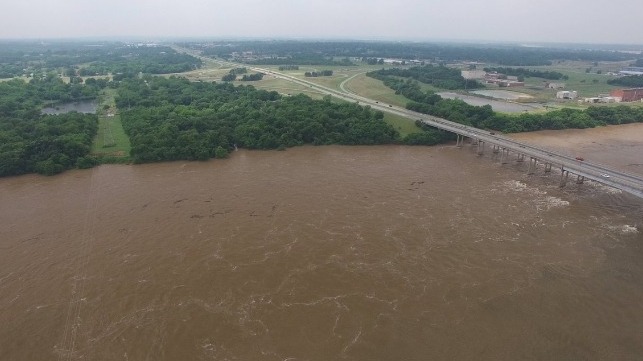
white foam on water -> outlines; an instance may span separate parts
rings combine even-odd
[[[629,225],[620,225],[616,226],[608,226],[608,230],[609,228],[610,230],[624,235],[629,234],[634,234],[639,233],[639,229],[635,226]]]
[[[539,195],[543,195],[547,193],[534,187],[530,187],[526,184],[520,181],[516,180],[509,181],[503,182],[503,186],[508,190],[518,192],[523,192],[528,194]]]
[[[559,198],[551,196],[546,196],[543,200],[547,208],[547,209],[554,208],[559,208],[569,206],[569,202]]]

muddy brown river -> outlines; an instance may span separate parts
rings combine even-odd
[[[643,232],[643,200],[591,182],[559,189],[557,172],[526,175],[527,164],[501,164],[488,155],[479,158],[472,147],[294,147],[286,151],[237,151],[227,160],[136,165],[111,165],[49,177],[32,175],[0,179],[0,360],[568,360],[640,360],[643,356]],[[602,163],[617,162],[631,171],[634,167],[618,153],[643,148],[642,136],[620,147],[620,140],[609,141],[612,158],[603,153]],[[556,135],[528,134],[533,143],[550,141]]]

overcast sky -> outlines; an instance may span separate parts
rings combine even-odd
[[[225,37],[316,38],[414,40],[475,40],[531,42],[567,42],[643,44],[643,0],[622,0],[615,2],[600,0],[323,0],[64,0],[3,0],[0,27],[0,38],[44,38],[139,37],[154,39],[169,37]]]

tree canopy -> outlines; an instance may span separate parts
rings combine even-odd
[[[613,85],[618,85],[626,87],[643,87],[643,75],[635,75],[631,76],[627,76],[611,79],[607,81],[608,84]]]
[[[35,172],[48,175],[55,174],[76,166],[82,166],[92,162],[87,158],[91,142],[97,131],[97,116],[92,114],[71,113],[56,115],[42,115],[40,110],[45,100],[54,101],[63,101],[84,99],[96,96],[98,89],[89,85],[65,84],[54,75],[43,79],[34,79],[27,83],[20,80],[13,80],[6,82],[0,82],[0,176],[16,175]]]
[[[334,103],[328,98],[322,101],[303,95],[282,98],[278,93],[255,89],[250,86],[235,87],[228,83],[222,84],[200,82],[192,83],[182,78],[147,77],[143,79],[126,80],[121,86],[116,101],[121,113],[124,128],[132,143],[131,155],[135,162],[150,162],[181,159],[203,160],[224,155],[236,146],[254,149],[273,149],[290,147],[305,144],[382,144],[395,142],[399,136],[393,128],[383,121],[383,114],[352,103]]]
[[[521,76],[527,78],[531,77],[535,77],[552,80],[568,79],[569,77],[559,72],[552,71],[534,70],[523,68],[499,67],[491,67],[483,69],[487,72],[496,72],[512,76]]]
[[[528,66],[549,65],[558,60],[607,61],[623,61],[632,60],[632,55],[607,49],[590,50],[583,48],[539,47],[526,47],[517,45],[497,44],[460,44],[407,42],[337,41],[283,41],[227,41],[204,43],[185,43],[181,45],[203,51],[203,55],[237,60],[255,64],[274,65],[335,65],[350,66],[353,62],[351,58],[379,59],[386,58],[429,61],[434,62],[471,61],[498,64],[505,66]]]
[[[453,90],[458,89],[473,89],[483,87],[483,85],[474,80],[467,80],[461,76],[461,70],[450,68],[444,66],[424,65],[426,66],[413,67],[406,69],[397,68],[385,69],[367,73],[367,76],[381,80],[385,80],[397,77],[414,79],[423,83],[432,85],[438,88],[449,89]]]

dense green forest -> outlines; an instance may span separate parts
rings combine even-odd
[[[418,123],[423,132],[410,134],[401,140],[398,132],[383,120],[383,113],[353,103],[335,102],[329,95],[322,100],[314,100],[304,95],[288,97],[253,87],[190,81],[176,77],[165,78],[148,75],[186,71],[200,67],[202,61],[191,56],[177,53],[172,48],[155,45],[129,45],[121,43],[78,43],[0,42],[0,77],[29,76],[29,82],[14,80],[0,82],[0,176],[28,173],[55,174],[74,167],[87,168],[97,163],[89,154],[91,143],[97,132],[97,116],[76,113],[41,115],[42,106],[96,98],[103,88],[117,88],[116,102],[124,128],[132,144],[131,157],[136,163],[183,159],[196,160],[227,157],[229,151],[238,147],[254,149],[280,149],[305,144],[434,144],[453,139],[455,135]],[[460,45],[342,42],[243,42],[207,48],[215,56],[251,53],[255,62],[274,63],[294,69],[301,64],[352,65],[352,57],[378,63],[384,58],[430,59],[439,63],[449,59],[485,60],[510,65],[535,65],[557,59],[622,60],[623,54],[606,51],[587,52],[583,50],[525,49],[518,47],[482,47]],[[459,71],[441,66],[428,65],[402,69],[384,69],[370,74],[410,100],[407,108],[472,126],[508,132],[588,127],[643,121],[643,109],[626,107],[592,107],[585,110],[562,109],[544,114],[509,115],[496,113],[489,106],[475,107],[458,100],[443,99],[435,93],[423,91],[419,82],[446,89],[476,88],[480,83],[463,80]],[[558,73],[533,71],[522,68],[502,68],[503,72],[512,75],[554,78]],[[247,74],[246,67],[230,70],[224,80],[259,80],[263,74]],[[80,76],[108,74],[113,74],[113,81],[91,78],[83,80]],[[62,82],[60,74],[70,77],[70,83]],[[329,69],[316,75],[333,75]]]
[[[531,77],[535,77],[552,80],[567,80],[569,77],[559,72],[552,71],[532,70],[524,68],[495,67],[491,67],[483,69],[487,72],[495,72],[507,75],[527,78]]]
[[[184,159],[203,160],[215,157],[225,157],[235,146],[253,149],[280,149],[305,144],[383,144],[395,142],[399,136],[393,128],[383,121],[383,114],[351,103],[333,103],[328,97],[324,100],[314,100],[304,95],[283,98],[278,93],[258,90],[250,86],[235,87],[228,83],[222,84],[199,82],[192,83],[182,78],[147,77],[143,79],[124,80],[119,89],[116,101],[121,111],[122,123],[132,143],[131,155],[135,162],[149,162]]]
[[[18,80],[0,82],[0,176],[14,175],[35,172],[48,175],[55,174],[74,167],[90,167],[95,162],[88,156],[91,142],[97,131],[97,115],[71,113],[60,115],[42,115],[40,109],[45,101],[70,101],[97,97],[100,84],[93,85],[64,84],[55,74],[41,79],[33,79],[28,83]]]
[[[467,80],[461,76],[461,70],[450,68],[443,66],[424,65],[426,66],[413,67],[406,69],[395,68],[385,69],[367,73],[367,76],[382,80],[394,77],[414,79],[423,83],[432,85],[438,88],[454,90],[457,89],[472,89],[485,87],[484,85],[474,80]]]
[[[113,74],[136,74],[140,73],[161,74],[183,72],[199,68],[202,64],[201,60],[186,54],[181,54],[166,46],[140,44],[129,44],[118,42],[99,42],[95,43],[77,42],[6,42],[0,42],[0,78],[7,78],[35,74],[42,74],[52,71],[61,71],[67,76],[89,76]]]
[[[440,117],[462,124],[484,129],[491,129],[508,133],[533,131],[547,129],[588,128],[610,124],[622,124],[638,122],[643,122],[643,108],[623,106],[609,107],[591,107],[585,110],[565,109],[536,114],[526,113],[515,115],[495,113],[489,105],[481,106],[472,106],[459,99],[445,99],[430,91],[423,92],[417,82],[410,79],[404,80],[390,76],[384,77],[377,75],[378,79],[383,78],[386,85],[400,94],[411,100],[407,105],[407,109]]]
[[[116,48],[111,50],[108,56],[101,57],[86,66],[73,66],[77,70],[77,74],[83,76],[90,76],[123,73],[130,73],[161,74],[178,73],[196,69],[202,67],[202,60],[189,55],[178,53],[170,47],[162,46],[126,46]]]
[[[204,55],[232,59],[243,59],[244,54],[252,54],[253,60],[247,60],[255,64],[272,65],[350,65],[350,58],[395,58],[413,60],[424,60],[436,62],[465,61],[473,61],[498,64],[506,66],[526,66],[549,65],[558,60],[603,61],[621,61],[632,60],[632,55],[620,52],[607,50],[589,50],[581,48],[574,49],[551,47],[525,47],[516,45],[488,44],[457,44],[435,43],[399,42],[336,41],[253,41],[194,43],[181,44],[202,51]],[[336,59],[341,59],[338,64]]]
[[[634,76],[626,76],[608,80],[607,83],[611,85],[617,85],[627,87],[643,87],[643,75],[636,75]]]

